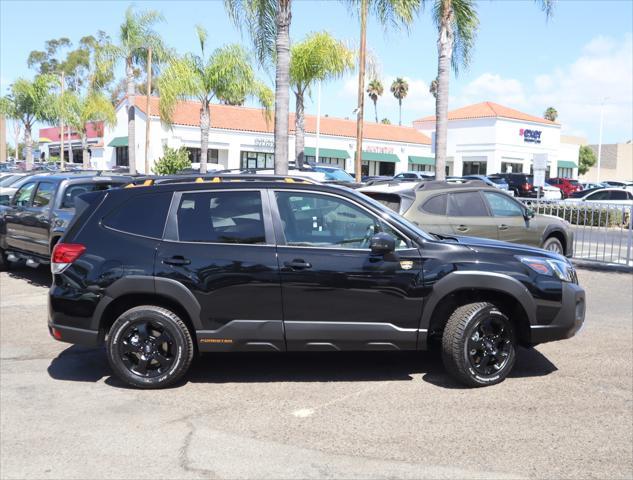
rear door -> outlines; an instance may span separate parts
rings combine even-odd
[[[448,194],[447,215],[451,225],[454,234],[459,235],[473,236],[494,239],[498,239],[498,224],[496,219],[491,215],[480,191],[476,190],[472,191],[456,192]]]

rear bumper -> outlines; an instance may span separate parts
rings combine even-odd
[[[51,323],[48,326],[50,335],[57,340],[63,342],[88,346],[99,346],[102,342],[102,338],[100,338],[100,332],[98,331],[89,330],[72,327],[56,325]]]
[[[565,339],[572,337],[580,330],[584,322],[586,306],[584,289],[578,285],[571,283],[563,283],[562,305],[558,313],[551,323],[546,325],[530,325],[531,343],[536,344]]]

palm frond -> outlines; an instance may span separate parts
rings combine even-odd
[[[277,16],[278,2],[285,0],[225,0],[225,7],[231,19],[242,33],[247,32],[251,39],[258,60],[263,66],[275,56],[275,43],[277,31]]]

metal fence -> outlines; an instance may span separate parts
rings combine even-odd
[[[557,200],[542,200],[519,198],[522,203],[537,213],[556,216],[568,221],[574,233],[574,239],[573,258],[590,262],[616,264],[633,267],[633,227],[631,218],[633,206],[620,204],[598,203],[574,203]]]

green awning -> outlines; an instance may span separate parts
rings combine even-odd
[[[409,156],[408,158],[408,162],[412,164],[427,165],[435,165],[435,158],[433,157],[410,156]]]
[[[319,157],[325,157],[341,159],[345,159],[349,158],[349,153],[345,150],[326,148],[319,148]],[[305,147],[304,152],[305,156],[316,156],[316,148],[312,147]]]
[[[559,160],[557,163],[558,168],[568,168],[573,169],[578,168],[578,166],[575,162],[571,161],[563,161]]]
[[[399,162],[399,158],[396,154],[371,152],[363,151],[362,154],[362,161],[373,161],[386,162],[397,163]]]
[[[124,137],[116,137],[107,145],[110,147],[127,147],[128,145],[128,137],[126,136]]]

